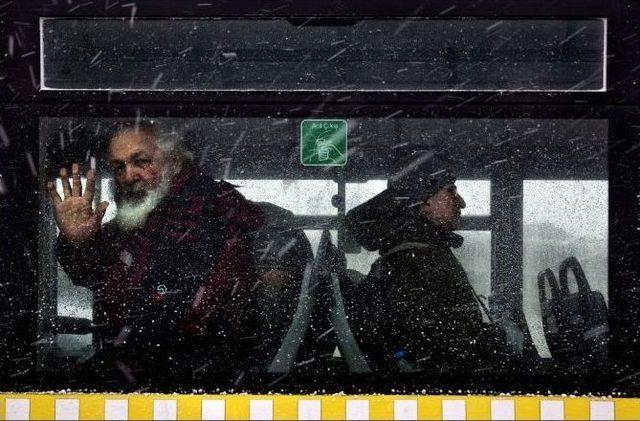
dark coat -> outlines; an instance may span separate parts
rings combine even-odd
[[[452,252],[450,247],[462,245],[462,237],[456,234],[443,232],[405,207],[397,204],[389,191],[385,191],[367,202],[351,210],[346,217],[346,226],[350,235],[369,251],[378,251],[382,257],[372,268],[375,272],[366,279],[378,278],[380,294],[378,303],[372,303],[375,309],[365,316],[364,327],[356,330],[365,335],[364,342],[370,344],[381,343],[382,358],[391,360],[405,358],[421,367],[428,369],[447,367],[460,368],[466,363],[479,364],[477,357],[491,350],[479,349],[478,341],[484,342],[482,314],[464,269]],[[404,244],[407,248],[394,253],[393,249]],[[420,247],[410,247],[407,243],[420,243]]]
[[[211,362],[214,352],[210,347],[219,347],[221,355],[239,346],[237,338],[251,334],[254,309],[250,292],[257,279],[253,268],[252,249],[248,234],[261,226],[264,220],[261,210],[243,197],[229,183],[217,182],[197,173],[195,168],[187,167],[176,177],[168,194],[150,214],[144,227],[127,233],[121,231],[112,223],[106,224],[98,235],[77,249],[60,238],[57,247],[58,259],[74,284],[91,289],[94,293],[94,323],[100,327],[99,336],[105,342],[124,343],[142,358],[152,358],[150,353],[159,358],[175,358],[174,354],[195,351],[196,345],[210,348],[199,350]],[[180,349],[174,348],[181,343],[186,345]],[[177,358],[188,359],[187,354]]]

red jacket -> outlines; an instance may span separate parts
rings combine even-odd
[[[98,235],[78,249],[60,239],[58,243],[58,259],[75,285],[85,286],[94,292],[94,323],[104,325],[111,334],[121,335],[124,326],[155,338],[164,338],[175,333],[185,332],[190,334],[205,332],[213,325],[224,331],[223,336],[240,334],[247,331],[252,312],[251,290],[257,279],[254,274],[250,241],[247,234],[262,226],[264,219],[259,207],[248,201],[229,184],[212,180],[197,173],[194,167],[186,167],[175,179],[169,193],[150,214],[144,228],[128,233],[122,232],[112,223],[106,224]]]

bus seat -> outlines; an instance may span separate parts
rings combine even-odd
[[[607,353],[609,331],[607,309],[604,298],[600,292],[591,290],[583,270],[577,258],[569,257],[560,264],[559,273],[559,283],[551,269],[546,269],[538,275],[539,296],[545,337],[554,362],[563,367],[603,367],[608,360]],[[571,292],[568,283],[568,271],[573,271],[577,286],[577,292]],[[547,284],[550,288],[551,294],[547,297],[546,290]]]
[[[288,373],[293,369],[305,371],[314,371],[321,370],[322,362],[332,355],[332,344],[336,341],[332,339],[328,317],[328,309],[327,288],[323,280],[326,276],[326,263],[325,259],[330,236],[329,230],[325,230],[322,234],[316,255],[313,261],[306,265],[303,281],[294,317],[282,343],[276,355],[268,366],[267,373]]]

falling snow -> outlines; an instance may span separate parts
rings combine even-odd
[[[397,7],[402,16],[360,19],[347,8],[338,14],[299,12],[296,4],[273,4],[242,20],[235,5],[214,1],[152,10],[144,2],[55,0],[35,6],[0,2],[0,258],[0,344],[3,390],[176,391],[193,386],[201,392],[338,392],[518,394],[637,394],[639,389],[637,316],[638,188],[639,119],[637,86],[639,29],[630,10],[625,19],[600,12],[549,19],[543,8],[531,17],[516,5],[504,16],[492,9],[488,18],[468,18],[466,5]],[[320,146],[343,147],[345,165],[303,165],[304,120],[345,120],[345,133],[315,138],[315,155],[327,158]]]

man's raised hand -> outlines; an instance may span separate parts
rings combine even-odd
[[[92,169],[87,172],[87,179],[84,194],[82,189],[78,164],[74,163],[72,167],[72,181],[69,183],[69,175],[66,168],[60,168],[64,198],[63,200],[57,192],[53,182],[48,182],[47,186],[53,205],[55,219],[62,236],[70,243],[77,246],[93,236],[98,232],[108,205],[107,201],[99,203],[94,211],[92,207],[95,189],[95,173]]]

